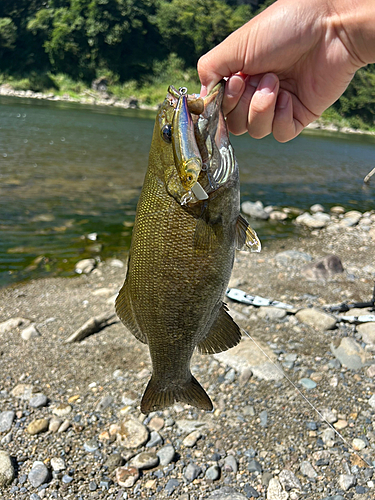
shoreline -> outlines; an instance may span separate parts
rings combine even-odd
[[[112,107],[116,107],[124,109],[137,109],[155,111],[158,109],[158,105],[147,105],[139,101],[136,97],[132,97],[120,99],[110,95],[105,92],[89,91],[78,97],[72,97],[67,94],[59,96],[51,92],[50,93],[36,92],[29,90],[14,90],[10,84],[2,84],[0,87],[0,96],[16,97],[21,98],[26,98],[59,102],[68,102],[86,105],[95,105]],[[323,123],[323,119],[321,117],[304,128],[308,130],[316,130],[349,134],[368,135],[375,136],[375,131],[367,131],[345,126],[341,127],[332,123],[328,124]]]

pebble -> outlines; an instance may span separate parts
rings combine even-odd
[[[113,403],[114,399],[113,397],[109,395],[106,395],[101,398],[96,406],[96,411],[100,412],[100,411],[104,410],[110,406]]]
[[[138,469],[142,470],[149,469],[153,468],[157,466],[159,462],[159,458],[155,453],[151,452],[142,452],[137,455],[131,460],[130,465],[137,468]]]
[[[215,481],[219,479],[220,477],[220,467],[217,465],[212,465],[206,470],[205,477],[210,480]]]
[[[164,426],[165,422],[163,418],[156,416],[153,416],[148,424],[149,429],[150,429],[154,431],[160,431]]]
[[[183,446],[188,447],[193,447],[200,438],[201,438],[202,434],[199,430],[195,430],[186,436],[183,441]]]
[[[66,403],[62,403],[60,404],[54,408],[53,408],[52,412],[55,416],[59,417],[63,417],[68,415],[72,410],[72,406]]]
[[[137,468],[133,467],[121,467],[123,466],[116,468],[115,474],[116,480],[120,487],[129,488],[133,486],[139,477],[139,471]]]
[[[162,443],[163,445],[163,440],[159,433],[155,431],[150,432],[150,436],[149,440],[146,445],[147,448],[149,448],[161,445]]]
[[[366,442],[359,438],[354,438],[352,442],[352,446],[354,450],[359,451],[360,451],[366,447]]]
[[[338,347],[336,347],[334,343],[331,343],[331,350],[334,355],[340,362],[344,366],[352,370],[357,370],[361,369],[366,361],[366,354],[363,348],[353,338],[349,337],[342,338]]]
[[[33,408],[38,408],[43,407],[47,405],[48,399],[45,395],[41,393],[36,393],[38,394],[34,394],[32,398],[29,401],[29,405]]]
[[[21,338],[26,341],[31,339],[34,338],[41,336],[40,332],[38,330],[35,325],[31,325],[22,330],[21,334]]]
[[[202,471],[201,467],[193,463],[189,463],[185,469],[183,473],[184,476],[187,481],[190,482],[197,478]]]
[[[302,490],[302,486],[300,481],[292,471],[287,469],[283,469],[280,473],[278,478],[284,490],[289,491],[293,489]]]
[[[269,219],[269,213],[264,210],[263,202],[259,201],[254,202],[246,201],[241,204],[241,208],[242,212],[248,215],[253,218],[258,219],[266,220]]]
[[[375,322],[367,322],[369,323],[364,323],[357,326],[357,330],[361,335],[362,340],[364,343],[374,345],[375,343]]]
[[[49,424],[49,428],[48,430],[52,432],[57,432],[60,427],[62,423],[62,420],[57,417],[54,416],[50,418]]]
[[[20,383],[22,384],[18,384],[12,389],[11,394],[14,398],[15,397],[25,400],[29,400],[32,396],[33,386],[32,384],[24,384]]]
[[[318,474],[317,473],[309,461],[303,461],[300,466],[300,470],[303,475],[306,476],[311,479],[315,478]]]
[[[299,380],[299,383],[307,390],[311,390],[317,387],[317,386],[316,382],[315,382],[309,378],[303,378]]]
[[[47,431],[49,426],[49,420],[46,418],[42,418],[40,419],[36,419],[31,422],[27,427],[27,429],[26,429],[29,434],[34,435]]]
[[[197,420],[179,419],[175,421],[178,428],[178,430],[183,434],[188,434],[196,430],[203,429],[207,427],[207,423]]]
[[[123,457],[122,457],[120,453],[112,453],[107,459],[105,463],[104,464],[107,468],[108,472],[111,473],[118,467],[120,467],[124,465],[125,461]]]
[[[168,495],[172,495],[172,494],[179,485],[180,484],[178,480],[174,478],[170,479],[169,479],[165,487],[165,491],[167,494]]]
[[[322,420],[324,420],[330,423],[330,424],[334,424],[338,420],[337,413],[333,411],[329,408],[324,408],[320,410],[320,413],[322,417]]]
[[[149,436],[149,432],[147,428],[140,422],[134,418],[130,417],[122,421],[119,430],[117,434],[117,438],[121,446],[132,449],[142,447],[148,440]]]
[[[344,272],[344,269],[341,261],[339,257],[335,255],[328,255],[321,260],[314,262],[310,263],[304,266],[301,270],[301,275],[308,280],[313,281],[321,279],[327,279],[331,277]]]
[[[0,413],[0,433],[4,433],[9,431],[10,430],[15,417],[15,412],[10,410],[8,411],[4,411]]]
[[[259,414],[260,422],[260,426],[263,427],[267,427],[268,419],[268,412],[265,410],[264,410]]]
[[[312,256],[304,252],[300,252],[295,250],[285,250],[287,251],[280,252],[275,255],[275,260],[277,264],[285,266],[289,266],[297,262],[308,262],[312,260]]]
[[[99,449],[99,443],[94,439],[90,439],[90,440],[84,443],[83,446],[84,450],[88,453],[92,453]]]
[[[28,480],[33,487],[36,488],[45,483],[49,481],[50,474],[48,469],[42,461],[35,461],[33,464],[31,469],[28,475]]]
[[[348,490],[356,484],[356,478],[354,475],[350,474],[341,474],[339,477],[339,485],[342,490],[346,491]]]
[[[70,420],[67,419],[63,421],[59,427],[57,432],[60,433],[64,432],[69,428],[71,424]]]
[[[260,307],[258,313],[257,311],[257,315],[260,319],[264,319],[272,321],[278,321],[284,319],[287,315],[287,314],[286,310],[274,307]]]
[[[94,269],[96,265],[96,263],[95,259],[84,259],[76,263],[75,268],[75,272],[79,274],[87,274],[91,273]]]
[[[289,496],[287,492],[282,490],[281,484],[277,478],[272,478],[269,482],[267,489],[267,500],[287,500]]]
[[[238,469],[238,464],[236,459],[233,455],[229,455],[225,457],[224,462],[224,470],[228,471],[228,470],[233,472],[236,473],[237,473]]]
[[[237,491],[233,488],[231,487],[225,486],[212,492],[205,500],[247,500],[247,497],[243,495]]]
[[[251,459],[248,463],[248,464],[247,468],[249,472],[256,472],[261,473],[263,469],[262,470],[262,465],[256,460],[255,459]]]
[[[8,333],[17,328],[21,326],[27,325],[27,324],[31,322],[27,319],[20,317],[16,317],[8,319],[4,322],[0,323],[0,334],[7,333]]]
[[[169,465],[173,460],[175,456],[175,450],[173,446],[174,445],[168,444],[163,447],[159,450],[157,451],[156,455],[158,456],[160,463],[160,465],[165,466]]]
[[[315,308],[306,308],[300,310],[296,313],[296,317],[299,321],[319,330],[331,330],[336,327],[337,320],[332,316],[319,310]]]
[[[373,394],[368,401],[368,403],[374,410],[375,408],[375,394]]]
[[[12,482],[15,476],[15,470],[11,460],[11,458],[8,452],[0,449],[0,486],[6,486]]]
[[[62,482],[65,484],[69,484],[73,481],[73,477],[68,474],[64,474],[62,478]]]
[[[60,457],[53,457],[50,462],[52,467],[53,471],[58,472],[59,472],[66,469],[66,465],[64,459]]]

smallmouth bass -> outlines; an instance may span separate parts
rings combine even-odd
[[[240,214],[239,179],[238,167],[229,138],[225,120],[221,108],[225,82],[221,82],[204,98],[195,95],[189,96],[185,88],[176,89],[171,85],[156,118],[149,158],[148,168],[138,204],[129,257],[127,275],[116,301],[116,312],[123,323],[136,338],[149,346],[153,372],[141,402],[141,412],[146,413],[167,407],[178,401],[206,410],[212,410],[212,402],[200,384],[191,374],[190,361],[195,348],[206,355],[220,352],[237,345],[241,338],[240,330],[227,311],[223,298],[230,278],[236,248],[247,248],[260,252],[260,243],[255,233]]]

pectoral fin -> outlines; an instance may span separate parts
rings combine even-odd
[[[146,335],[141,332],[135,319],[131,305],[130,297],[128,291],[126,281],[118,295],[116,299],[115,306],[116,312],[121,321],[136,338],[143,343],[148,344]]]
[[[248,222],[240,214],[237,219],[236,228],[236,248],[239,250],[243,249],[245,250],[249,250],[253,252],[261,252],[261,243],[256,233],[250,226]]]
[[[197,346],[200,353],[205,354],[212,354],[224,351],[238,344],[241,339],[241,333],[239,328],[227,311],[227,308],[223,302],[217,318],[213,324],[206,338],[201,342]]]

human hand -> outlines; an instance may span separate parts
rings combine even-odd
[[[367,64],[375,54],[370,50],[363,33],[365,29],[367,37],[374,36],[375,12],[373,0],[313,0],[309,1],[279,0],[240,28],[199,60],[198,71],[202,85],[202,96],[224,77],[228,77],[223,105],[223,110],[227,117],[227,123],[230,131],[237,135],[247,132],[254,138],[261,138],[272,133],[279,142],[285,142],[295,137],[310,123],[342,95],[357,69]],[[372,17],[372,25],[367,23]]]

